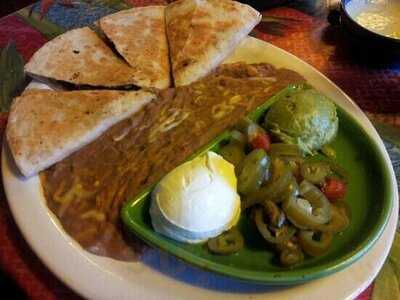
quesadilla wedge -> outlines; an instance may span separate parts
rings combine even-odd
[[[170,72],[168,47],[165,29],[165,6],[147,6],[121,11],[103,18],[99,22],[101,29],[114,44],[117,50],[135,71],[135,76],[136,84],[142,87],[153,87],[161,89],[169,87],[170,83]]]
[[[14,100],[11,108],[6,131],[7,140],[17,166],[23,175],[27,177],[33,175],[70,155],[77,150],[93,141],[113,125],[138,111],[157,96],[153,93],[142,91],[112,91],[108,90],[88,91],[66,91],[62,92],[46,90],[29,90]]]
[[[170,52],[174,81],[176,86],[186,85],[206,75],[220,64],[234,49],[241,40],[258,24],[261,19],[261,15],[250,6],[233,1],[227,0],[179,0],[167,6],[166,11],[166,21],[168,42],[170,47]]]
[[[63,34],[48,42],[35,53],[31,59],[25,66],[25,71],[30,74],[67,82],[77,85],[101,86],[108,87],[115,87],[129,85],[139,85],[136,70],[132,68],[122,59],[117,56],[113,52],[97,34],[87,27],[71,30]]]

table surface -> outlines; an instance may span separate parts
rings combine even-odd
[[[380,52],[368,52],[367,55],[355,47],[351,37],[340,27],[330,26],[326,20],[329,1],[297,1],[285,1],[286,5],[263,10],[264,20],[250,33],[256,37],[262,39],[292,53],[315,67],[327,76],[341,88],[372,118],[400,127],[400,60]],[[25,8],[13,14],[0,19],[0,48],[5,47],[11,40],[15,41],[18,51],[26,62],[33,53],[47,41],[67,30],[91,24],[102,16],[128,7],[161,4],[165,4],[169,1],[151,0],[67,0],[51,1],[45,0],[29,8]],[[11,215],[2,187],[0,193],[0,270],[6,274],[0,278],[7,278],[6,285],[19,287],[18,292],[21,297],[26,296],[33,299],[71,299],[79,297],[55,277],[41,262],[24,240]],[[370,286],[358,299],[370,299],[374,286]]]

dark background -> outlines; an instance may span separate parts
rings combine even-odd
[[[0,0],[0,17],[4,16],[22,8],[26,6],[35,2],[37,1],[35,0]]]
[[[0,17],[1,17],[14,12],[26,6],[34,3],[40,0],[0,0]],[[236,0],[238,1],[246,3],[251,5],[257,9],[261,10],[270,7],[286,3],[292,2],[294,0]],[[302,2],[318,2],[318,0],[299,0]]]

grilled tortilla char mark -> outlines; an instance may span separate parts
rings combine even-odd
[[[57,215],[66,231],[90,252],[123,260],[132,260],[135,256],[135,248],[129,247],[122,233],[119,216],[120,209],[125,200],[133,197],[144,188],[155,183],[199,148],[209,142],[227,128],[231,127],[242,117],[289,84],[303,82],[303,78],[293,71],[275,68],[267,64],[249,65],[241,63],[220,66],[212,75],[190,85],[174,89],[167,89],[160,92],[157,99],[148,104],[142,111],[112,127],[98,139],[40,174],[49,208]],[[140,246],[141,242],[136,241],[133,245]]]
[[[106,16],[99,20],[100,27],[105,34],[113,43],[118,51],[135,71],[135,83],[143,87],[166,88],[170,86],[170,70],[168,50],[165,28],[165,6],[148,6],[144,7],[137,7],[127,10],[123,10],[111,15]]]

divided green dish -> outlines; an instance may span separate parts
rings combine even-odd
[[[381,235],[389,218],[391,212],[393,195],[390,178],[389,170],[376,144],[366,133],[359,123],[338,106],[339,126],[339,132],[332,145],[337,154],[337,162],[349,172],[349,182],[346,200],[351,208],[351,226],[344,232],[335,236],[332,247],[326,255],[316,258],[306,258],[302,264],[290,269],[279,266],[277,255],[270,249],[245,215],[240,216],[239,227],[245,239],[245,248],[233,255],[227,256],[216,255],[209,252],[205,244],[198,244],[194,245],[177,242],[160,235],[153,230],[149,213],[151,188],[146,189],[137,197],[128,201],[123,207],[121,214],[126,228],[149,244],[173,255],[189,263],[204,269],[240,279],[271,285],[287,285],[300,283],[325,276],[343,269],[358,260],[371,248]],[[289,86],[267,101],[248,116],[255,121],[262,117],[274,101],[301,86]],[[230,132],[226,131],[206,146],[194,154],[189,159],[210,150],[216,151],[220,145],[230,137]]]

